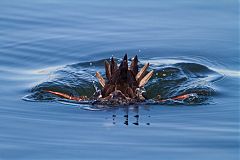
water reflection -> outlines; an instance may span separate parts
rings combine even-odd
[[[141,125],[145,125],[149,126],[150,124],[149,120],[144,116],[143,115],[144,119],[145,117],[144,122],[141,122],[141,120],[139,112],[140,107],[138,106],[136,106],[132,107],[134,108],[126,107],[122,109],[123,113],[122,115],[113,114],[111,120],[112,120],[112,124],[115,125],[123,124],[127,126],[132,125],[137,126]],[[152,116],[148,115],[147,118],[149,118]]]

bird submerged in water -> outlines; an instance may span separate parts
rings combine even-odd
[[[107,81],[98,73],[100,72],[96,72],[96,76],[98,79],[100,83],[103,88],[102,88],[99,101],[102,103],[106,100],[106,103],[115,104],[133,104],[138,102],[142,102],[146,99],[145,98],[142,93],[143,93],[144,86],[149,80],[152,76],[154,71],[150,71],[150,72],[146,74],[147,70],[149,66],[149,63],[145,64],[143,68],[139,71],[138,60],[137,56],[134,57],[132,61],[130,66],[128,66],[128,62],[127,53],[118,67],[116,61],[112,58],[110,62],[106,61],[105,62],[105,69]]]
[[[88,98],[87,96],[81,96],[77,97],[68,95],[63,93],[47,90],[47,92],[51,93],[58,96],[71,100],[82,102],[88,101],[92,101],[92,104],[109,105],[126,105],[137,104],[147,101],[146,97],[143,95],[144,91],[144,87],[153,75],[154,71],[147,72],[148,66],[149,68],[149,63],[146,63],[139,71],[138,60],[137,54],[132,60],[130,66],[128,66],[128,60],[126,53],[120,65],[117,64],[113,57],[112,57],[110,61],[105,60],[105,71],[106,79],[104,79],[100,73],[96,71],[96,77],[101,85],[102,89],[98,90],[94,93],[92,97]],[[181,95],[181,96],[170,98],[173,100],[181,100],[186,98],[190,95]],[[159,94],[154,100],[157,102],[165,102],[167,99],[163,100]]]

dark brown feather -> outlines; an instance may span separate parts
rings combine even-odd
[[[125,55],[122,62],[121,63],[119,67],[120,72],[120,76],[118,82],[121,83],[127,83],[127,77],[128,67],[128,63],[127,54],[125,54]]]
[[[143,68],[138,72],[138,60],[137,56],[135,56],[131,63],[130,67],[128,67],[128,60],[127,55],[126,53],[118,68],[117,64],[113,58],[112,57],[110,63],[106,61],[105,62],[106,78],[107,76],[108,81],[105,82],[101,75],[97,72],[96,75],[99,80],[99,81],[103,88],[102,91],[102,97],[105,98],[111,98],[110,94],[114,94],[118,92],[131,99],[139,100],[143,100],[145,98],[141,98],[142,95],[137,92],[137,89],[144,86],[149,80],[152,76],[153,75],[153,71],[149,72],[146,76],[146,72],[149,66],[149,63],[145,64]]]
[[[110,65],[107,60],[106,62],[105,60],[105,70],[107,79],[110,81],[111,77],[111,72]]]
[[[117,64],[112,56],[111,61],[111,66],[110,64],[111,72],[112,76],[113,74],[118,68]]]
[[[137,54],[132,61],[130,66],[130,70],[133,72],[134,76],[136,76],[138,72],[138,59]]]

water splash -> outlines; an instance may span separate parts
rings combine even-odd
[[[154,70],[154,75],[145,87],[146,92],[144,94],[149,100],[144,103],[145,105],[150,104],[154,104],[175,105],[180,104],[189,105],[204,104],[209,103],[215,92],[213,85],[214,82],[222,78],[222,75],[202,64],[184,61],[179,60],[175,63],[159,63],[156,58],[153,60],[149,60],[150,64],[150,70]],[[30,94],[25,96],[23,99],[29,101],[55,101],[70,104],[87,104],[91,109],[96,110],[104,107],[99,105],[96,109],[90,106],[95,102],[93,101],[84,101],[78,102],[64,99],[49,93],[45,92],[45,90],[50,90],[59,92],[78,97],[84,95],[91,97],[95,93],[100,91],[100,85],[96,83],[95,72],[98,71],[104,76],[104,59],[102,60],[79,63],[66,66],[51,73],[52,74],[51,79],[37,85],[31,89]],[[188,94],[190,95],[187,99],[177,100],[171,99],[171,97],[180,96],[178,95]],[[159,95],[166,100],[159,102],[157,102],[152,99]],[[173,62],[170,58],[164,62]],[[144,64],[141,62],[140,66]],[[162,59],[158,60],[162,62]]]

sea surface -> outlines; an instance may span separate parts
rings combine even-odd
[[[239,12],[239,0],[174,0],[166,1],[160,0],[104,1],[52,0],[0,0],[0,153],[0,160],[42,160],[49,159],[53,160],[104,159],[133,159],[144,160],[149,159],[180,160],[239,160],[239,113],[240,101]],[[149,61],[150,70],[154,70],[154,75],[145,88],[147,97],[154,98],[159,94],[166,99],[186,93],[193,93],[194,97],[185,101],[172,101],[160,104],[146,104],[126,106],[96,106],[71,102],[45,92],[47,90],[59,91],[76,96],[85,95],[91,96],[94,92],[94,86],[99,86],[94,74],[97,70],[104,76],[104,60],[109,60],[112,56],[119,61],[127,53],[130,61],[133,56],[138,55],[140,66]]]

